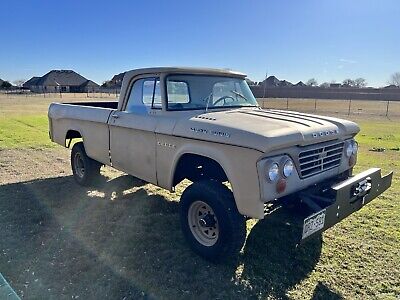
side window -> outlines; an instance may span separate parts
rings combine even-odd
[[[151,106],[153,100],[154,86],[154,79],[146,79],[143,81],[142,88],[142,95],[143,93],[142,99],[142,103],[146,105],[147,106]]]
[[[143,78],[145,79],[140,79],[134,82],[130,93],[125,111],[129,112],[140,113],[147,113],[150,108],[161,109],[161,102],[160,83],[159,78]]]

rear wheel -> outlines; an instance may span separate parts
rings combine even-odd
[[[232,193],[224,184],[209,180],[192,183],[184,192],[181,199],[181,224],[184,235],[189,244],[194,251],[203,257],[210,260],[215,261],[221,258],[231,257],[237,255],[245,242],[246,234],[246,226],[245,219],[237,210]]]
[[[88,157],[85,151],[84,146],[82,142],[77,142],[73,147],[71,153],[71,165],[73,173],[74,178],[79,185],[87,186],[93,184],[100,178],[100,171],[101,163],[98,162]]]

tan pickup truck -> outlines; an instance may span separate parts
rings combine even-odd
[[[119,102],[55,103],[50,105],[48,114],[51,140],[69,148],[72,139],[82,139],[72,147],[71,161],[74,177],[79,184],[86,185],[93,183],[100,174],[100,166],[108,165],[156,185],[172,191],[182,180],[187,179],[193,183],[183,192],[180,203],[182,230],[190,246],[199,254],[209,259],[216,259],[237,253],[242,247],[246,237],[246,218],[264,219],[265,204],[292,201],[305,203],[310,209],[310,215],[305,218],[300,242],[318,234],[337,223],[388,189],[391,184],[392,174],[382,177],[380,168],[373,168],[353,176],[352,170],[356,162],[358,146],[353,137],[360,131],[355,123],[337,118],[313,115],[289,111],[260,109],[245,80],[246,74],[226,70],[187,68],[148,68],[126,72],[123,82]]]

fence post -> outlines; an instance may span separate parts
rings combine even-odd
[[[315,99],[314,104],[314,112],[318,111],[317,110],[317,99]]]
[[[388,117],[389,107],[389,100],[387,101],[386,112],[386,117]]]
[[[351,109],[351,104],[352,100],[350,98],[349,102],[348,113],[348,115],[350,115]]]
[[[290,109],[289,108],[289,100],[287,97],[286,106],[286,110]]]

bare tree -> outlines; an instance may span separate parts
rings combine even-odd
[[[18,87],[22,87],[22,85],[27,81],[24,79],[20,79],[13,81],[14,85]]]
[[[354,80],[348,78],[348,79],[343,80],[342,85],[346,87],[354,87],[355,85],[355,84]]]
[[[400,72],[395,72],[397,73],[392,74],[389,81],[389,84],[396,85],[394,86],[400,87]]]
[[[309,79],[306,83],[307,87],[308,86],[314,87],[318,85],[318,83],[316,79],[314,78]]]
[[[365,79],[363,78],[358,78],[354,80],[354,86],[358,88],[362,88],[367,86],[367,83]]]

